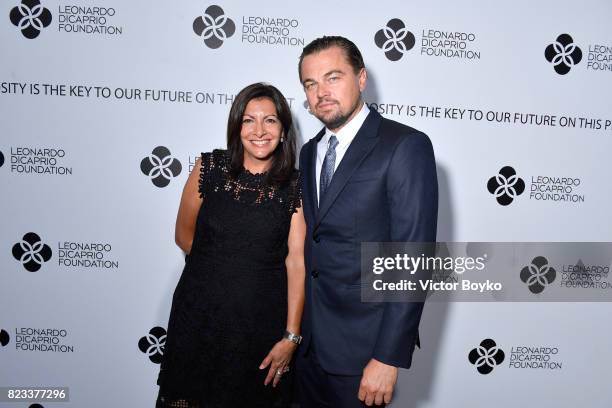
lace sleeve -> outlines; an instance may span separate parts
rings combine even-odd
[[[223,174],[227,173],[229,160],[227,150],[216,149],[211,152],[201,153],[201,160],[199,182],[199,189],[200,197],[204,199],[209,192],[218,184],[223,177]]]
[[[293,176],[290,184],[289,197],[289,210],[290,214],[297,212],[297,209],[301,207],[302,197],[302,176],[300,172],[296,170]]]
[[[212,153],[208,152],[206,153],[201,153],[201,161],[199,171],[200,171],[199,180],[199,190],[200,198],[205,199],[208,192],[209,191],[211,170],[213,166],[213,157]]]

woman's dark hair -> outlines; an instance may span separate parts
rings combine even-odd
[[[277,115],[282,127],[284,141],[279,144],[273,153],[272,162],[265,179],[265,183],[280,185],[289,181],[295,168],[296,152],[296,140],[290,108],[285,98],[277,88],[271,85],[263,83],[256,83],[243,88],[235,98],[230,110],[227,128],[227,146],[230,157],[230,176],[236,178],[243,168],[244,156],[244,150],[241,138],[241,132],[244,113],[247,105],[252,99],[268,98],[273,102]]]

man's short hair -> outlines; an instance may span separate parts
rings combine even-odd
[[[314,40],[304,47],[301,55],[300,56],[298,67],[300,82],[302,81],[301,68],[304,57],[311,55],[335,46],[344,50],[347,60],[354,70],[355,74],[359,73],[360,70],[365,67],[362,55],[358,48],[353,42],[346,38],[341,36],[324,36]]]

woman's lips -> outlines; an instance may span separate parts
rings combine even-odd
[[[268,139],[264,140],[251,140],[250,142],[256,146],[261,147],[266,145],[270,143],[272,141]]]

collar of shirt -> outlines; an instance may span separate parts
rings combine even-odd
[[[325,127],[325,134],[321,140],[325,147],[327,148],[331,135],[335,134],[338,140],[337,150],[345,150],[352,141],[364,122],[369,113],[369,109],[364,102],[360,111],[347,123],[339,131],[335,133]]]

